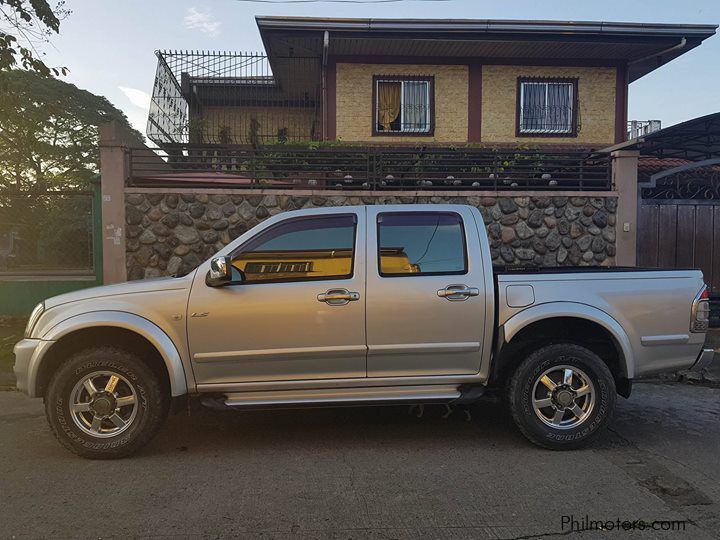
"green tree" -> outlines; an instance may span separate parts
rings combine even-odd
[[[58,33],[61,21],[71,13],[65,6],[65,2],[61,0],[53,8],[47,0],[0,0],[0,71],[19,67],[36,72],[44,76],[64,74],[68,71],[63,67],[49,67],[40,59],[41,53],[38,49],[44,44],[48,42],[51,36]]]
[[[0,71],[0,272],[7,270],[18,271],[86,270],[92,267],[91,233],[92,229],[91,197],[77,192],[90,190],[90,181],[99,172],[98,124],[114,119],[142,140],[142,136],[131,128],[125,115],[104,98],[57,79],[29,71]]]
[[[0,190],[35,191],[87,188],[90,178],[99,172],[98,125],[114,119],[142,140],[141,134],[132,129],[125,115],[104,98],[57,79],[45,77],[29,71],[13,70],[0,73],[0,163]]]

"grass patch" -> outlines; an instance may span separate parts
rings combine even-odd
[[[14,345],[23,338],[24,331],[27,320],[26,318],[20,318],[0,317],[0,386],[14,385],[15,378],[13,372],[14,357],[13,350]]]

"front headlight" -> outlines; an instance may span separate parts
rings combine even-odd
[[[44,302],[42,302],[36,306],[31,313],[25,331],[24,338],[30,338],[36,324],[43,313],[45,309]]]

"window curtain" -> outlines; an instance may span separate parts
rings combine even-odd
[[[396,120],[400,112],[401,94],[401,87],[400,83],[390,83],[380,82],[378,85],[378,121],[386,132],[390,130],[390,124]]]
[[[571,131],[572,112],[571,85],[566,83],[554,83],[548,85],[547,101],[548,115],[547,123],[548,129],[554,131],[567,132]]]
[[[428,95],[428,83],[420,81],[406,81],[403,85],[403,107],[404,111],[402,129],[412,131],[426,131],[428,128],[427,111]]]
[[[523,130],[532,131],[543,130],[546,107],[545,99],[546,95],[546,85],[542,83],[523,83],[523,95],[522,126]]]
[[[529,82],[523,84],[522,130],[532,132],[572,132],[572,84],[560,83]]]

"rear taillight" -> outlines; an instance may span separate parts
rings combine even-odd
[[[692,305],[690,331],[693,332],[706,332],[709,327],[710,306],[709,301],[709,293],[706,285],[703,285],[703,287],[695,298]]]

